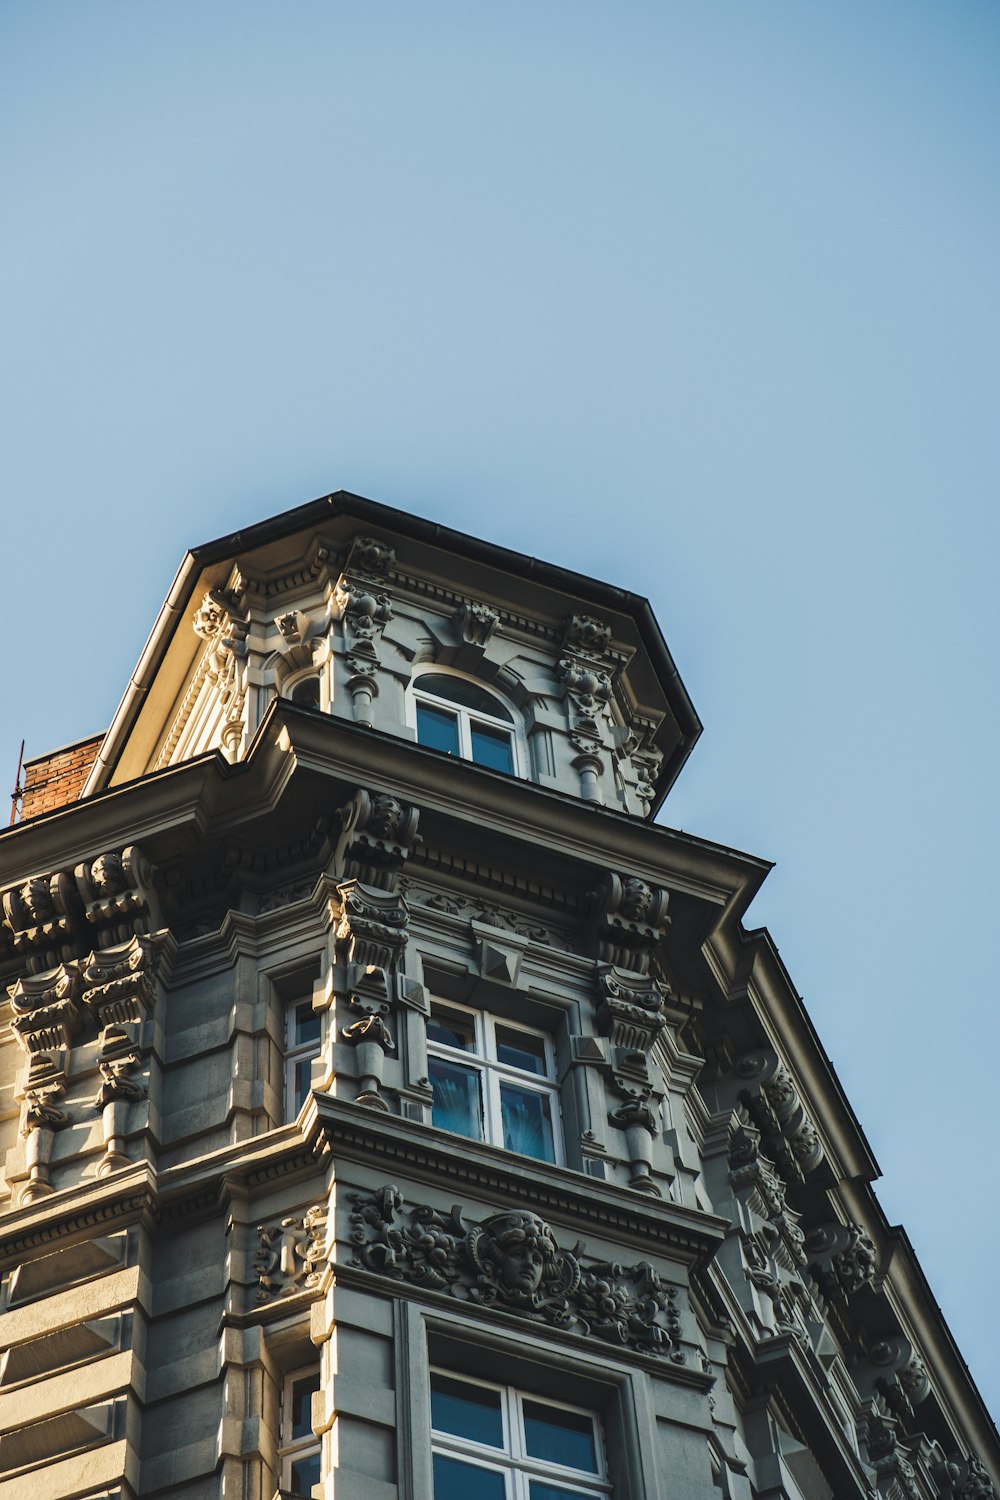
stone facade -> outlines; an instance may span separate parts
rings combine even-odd
[[[701,728],[645,600],[340,493],[190,554],[80,796],[0,834],[4,998],[0,1052],[0,1487],[5,1500],[143,1496],[419,1500],[462,1494],[662,1500],[996,1500],[998,1439],[901,1232],[888,1227],[869,1186],[878,1171],[768,935],[740,925],[767,864],[652,823]]]

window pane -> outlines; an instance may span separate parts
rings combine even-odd
[[[442,673],[430,673],[418,677],[415,687],[468,709],[476,710],[507,722],[513,722],[513,716],[506,706],[477,683],[461,678]]]
[[[502,1473],[435,1453],[433,1460],[434,1500],[505,1500],[506,1492],[505,1478]]]
[[[431,1400],[432,1426],[437,1430],[497,1448],[503,1448],[503,1430],[499,1392],[437,1374],[431,1374]]]
[[[595,1500],[599,1492],[595,1491],[584,1492],[574,1488],[564,1488],[544,1481],[532,1480],[529,1487],[530,1500]]]
[[[420,744],[444,751],[455,756],[459,756],[458,720],[455,715],[420,703],[417,708],[417,737]]]
[[[318,677],[310,677],[296,684],[292,691],[292,701],[298,704],[316,707],[320,707],[320,685]]]
[[[592,1473],[598,1473],[594,1436],[594,1425],[592,1419],[581,1413],[570,1412],[525,1399],[523,1405],[526,1447],[530,1456]]]
[[[296,1005],[294,1013],[294,1038],[293,1045],[298,1046],[318,1041],[320,1037],[320,1015],[313,1009],[311,1000]]]
[[[292,1387],[291,1436],[293,1441],[309,1436],[313,1433],[311,1410],[312,1395],[319,1390],[319,1373],[295,1381]]]
[[[534,1037],[529,1034],[497,1025],[496,1029],[497,1057],[500,1062],[540,1076],[547,1076],[546,1048],[542,1037]]]
[[[311,1090],[311,1071],[312,1057],[296,1060],[294,1071],[294,1109],[296,1114],[300,1110]]]
[[[432,1006],[431,1017],[427,1027],[427,1039],[431,1042],[435,1042],[469,1052],[475,1052],[475,1028],[473,1019],[466,1015],[437,1006]]]
[[[510,735],[502,730],[494,729],[473,721],[470,726],[473,762],[508,773],[513,773],[514,769],[512,744]]]
[[[501,1106],[505,1149],[550,1162],[555,1160],[550,1097],[535,1090],[527,1090],[505,1082],[500,1082]]]
[[[291,1466],[291,1490],[294,1495],[310,1498],[313,1485],[320,1481],[320,1454],[312,1454],[294,1461]]]
[[[430,1058],[429,1063],[429,1075],[433,1090],[432,1123],[436,1126],[479,1141],[483,1138],[479,1072],[436,1058]]]

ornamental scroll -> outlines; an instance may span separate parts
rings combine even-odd
[[[581,1265],[582,1242],[571,1252],[561,1250],[549,1225],[532,1213],[516,1209],[499,1212],[477,1224],[467,1225],[458,1206],[444,1214],[428,1205],[406,1205],[398,1188],[388,1185],[374,1194],[352,1194],[352,1241],[355,1247],[354,1264],[369,1271],[487,1308],[492,1308],[638,1351],[666,1355],[676,1363],[683,1363],[676,1289],[665,1285],[648,1261],[627,1266],[608,1262]]]

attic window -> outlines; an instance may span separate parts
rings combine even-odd
[[[500,699],[473,680],[454,673],[437,671],[422,674],[413,685],[417,735],[420,744],[492,769],[514,774],[518,771],[515,721],[513,713]]]

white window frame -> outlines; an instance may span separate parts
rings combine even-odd
[[[318,704],[314,706],[323,711],[329,712],[331,706],[328,691],[328,674],[323,667],[311,666],[295,673],[282,685],[280,697],[293,703],[295,690],[307,681],[314,680],[318,688]]]
[[[500,1085],[503,1080],[545,1095],[550,1100],[554,1163],[564,1165],[559,1086],[556,1073],[553,1039],[549,1033],[440,997],[431,997],[431,1020],[437,1006],[464,1017],[473,1024],[474,1051],[457,1048],[428,1038],[427,1045],[428,1058],[437,1057],[479,1073],[484,1142],[505,1149]],[[519,1032],[543,1042],[546,1070],[544,1075],[520,1069],[499,1060],[496,1035],[497,1025],[512,1032]],[[525,1157],[526,1160],[546,1160],[540,1157]]]
[[[419,736],[417,709],[420,703],[450,714],[457,719],[459,738],[459,759],[490,769],[473,759],[471,732],[472,723],[482,723],[486,728],[505,732],[510,738],[513,766],[513,775],[523,779],[527,776],[528,750],[520,715],[504,696],[489,685],[470,675],[448,667],[425,663],[416,672],[407,690],[408,712],[414,731]],[[421,678],[432,675],[449,676],[472,684],[501,703],[512,717],[508,720],[477,710],[470,709],[432,692],[420,688]]]
[[[292,1434],[293,1392],[295,1384],[307,1379],[315,1383],[316,1390],[320,1390],[320,1371],[318,1365],[308,1365],[286,1374],[282,1386],[281,1417],[281,1440],[278,1450],[278,1467],[280,1488],[296,1495],[302,1492],[292,1490],[292,1466],[303,1459],[321,1455],[321,1439],[312,1429],[308,1435],[296,1438]]]
[[[429,1372],[456,1382],[499,1393],[504,1445],[501,1449],[431,1427],[431,1454],[449,1457],[504,1475],[505,1500],[530,1500],[530,1482],[537,1479],[555,1487],[565,1486],[568,1495],[585,1494],[589,1500],[605,1500],[612,1492],[601,1421],[595,1412],[512,1386],[503,1386],[434,1365]],[[592,1422],[597,1472],[577,1469],[528,1455],[525,1435],[523,1405],[526,1401],[585,1417]]]
[[[305,1005],[312,1009],[312,994],[308,994],[285,1001],[284,1012],[284,1113],[286,1121],[294,1121],[306,1100],[297,1101],[296,1076],[297,1067],[301,1063],[308,1063],[322,1054],[322,1022],[318,1012],[312,1011],[318,1025],[318,1034],[316,1038],[304,1043],[295,1043],[296,1014],[299,1008]]]

